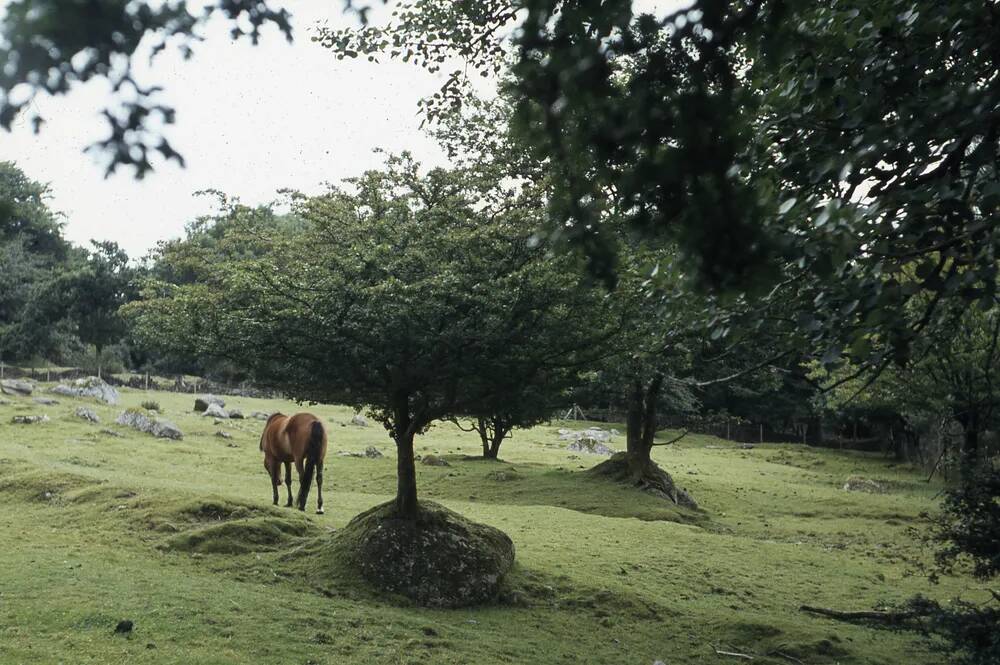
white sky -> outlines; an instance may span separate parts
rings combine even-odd
[[[127,167],[105,180],[103,167],[82,150],[106,133],[104,120],[96,114],[108,101],[109,85],[97,80],[58,98],[39,98],[36,105],[47,122],[38,136],[23,122],[11,133],[0,131],[0,160],[16,162],[31,178],[51,184],[53,208],[65,214],[65,235],[73,242],[86,245],[91,238],[115,240],[137,259],[158,240],[182,235],[185,223],[212,209],[211,198],[191,196],[197,189],[216,188],[250,203],[271,201],[281,187],[316,192],[324,182],[335,182],[377,165],[383,160],[372,151],[377,147],[392,152],[408,150],[427,165],[444,164],[443,154],[418,128],[417,101],[440,87],[440,75],[432,75],[412,65],[388,62],[373,64],[363,58],[340,61],[309,38],[312,27],[321,19],[345,25],[356,20],[343,14],[340,0],[287,0],[281,4],[294,13],[295,41],[289,45],[277,31],[270,31],[258,47],[231,41],[222,21],[211,27],[206,41],[195,46],[196,55],[186,63],[175,53],[163,52],[140,82],[160,84],[167,90],[162,98],[177,109],[176,123],[165,132],[173,147],[186,158],[186,169],[169,162],[137,182]]]
[[[281,187],[316,193],[325,182],[335,182],[379,165],[383,159],[372,151],[377,147],[389,152],[410,151],[427,166],[445,164],[443,153],[418,127],[417,101],[440,88],[444,74],[430,74],[415,66],[397,62],[369,63],[365,58],[339,60],[308,38],[317,22],[326,19],[332,25],[354,25],[355,17],[342,14],[343,0],[285,0],[279,3],[293,13],[295,40],[291,45],[275,30],[269,30],[261,44],[254,48],[247,40],[232,42],[222,20],[208,27],[207,40],[195,46],[196,54],[189,62],[170,50],[158,56],[151,71],[136,72],[143,85],[158,84],[166,89],[162,99],[177,110],[176,123],[164,133],[174,148],[186,158],[187,167],[162,163],[142,181],[135,180],[130,169],[123,168],[106,180],[98,159],[82,150],[106,134],[106,124],[97,114],[108,103],[109,87],[105,81],[93,81],[57,98],[39,97],[35,105],[47,122],[38,136],[33,134],[25,119],[11,134],[0,130],[0,160],[16,162],[30,178],[51,184],[52,207],[65,215],[65,236],[74,243],[86,245],[90,239],[115,240],[137,259],[159,240],[182,235],[185,223],[214,209],[212,198],[192,196],[198,190],[216,188],[249,204],[272,201]],[[636,0],[635,8],[662,14],[688,0]],[[7,0],[0,0],[1,14]]]

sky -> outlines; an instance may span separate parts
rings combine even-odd
[[[290,0],[280,3],[292,12],[296,39],[291,45],[275,30],[269,31],[259,47],[231,40],[222,21],[208,27],[207,40],[196,46],[196,56],[187,62],[174,53],[163,53],[139,80],[166,88],[162,99],[177,109],[176,123],[164,134],[187,161],[186,169],[168,162],[138,182],[127,167],[106,179],[97,158],[82,151],[107,131],[98,111],[108,102],[109,86],[103,81],[91,81],[58,98],[38,98],[35,105],[47,122],[38,136],[24,121],[11,133],[0,131],[0,161],[14,161],[31,178],[49,184],[52,194],[51,207],[64,215],[66,238],[85,245],[92,239],[116,241],[138,259],[160,239],[182,236],[185,223],[214,209],[213,199],[192,194],[212,187],[250,204],[269,202],[282,187],[317,192],[325,182],[335,182],[379,165],[383,158],[373,152],[374,147],[393,152],[408,150],[427,166],[445,163],[444,155],[419,128],[417,101],[435,91],[442,83],[441,77],[404,63],[369,63],[366,59],[340,60],[309,39],[311,29],[320,20],[347,25],[356,20],[343,14],[341,1]]]
[[[105,136],[107,126],[97,113],[109,102],[110,86],[100,79],[76,86],[67,96],[38,97],[34,105],[47,122],[38,136],[32,132],[26,117],[10,134],[0,130],[0,161],[14,161],[30,178],[49,184],[52,197],[49,205],[64,216],[66,238],[83,246],[92,239],[117,241],[133,258],[141,258],[159,240],[182,236],[186,223],[215,209],[214,198],[194,195],[198,190],[217,189],[250,205],[273,201],[279,189],[290,188],[309,193],[383,163],[376,147],[389,152],[409,151],[426,166],[445,165],[445,156],[420,129],[416,102],[439,89],[446,73],[431,74],[413,65],[399,62],[369,63],[365,58],[339,60],[309,38],[320,20],[333,25],[355,25],[356,18],[343,14],[343,1],[283,0],[272,5],[286,7],[292,14],[296,40],[290,45],[278,31],[270,28],[257,48],[245,40],[233,42],[222,19],[208,26],[205,42],[195,45],[196,55],[187,62],[171,50],[159,55],[151,68],[139,67],[136,78],[143,84],[164,86],[163,101],[177,109],[176,123],[165,131],[166,139],[186,158],[186,169],[173,162],[162,164],[139,182],[126,167],[106,179],[97,155],[84,154],[84,148]],[[662,14],[689,0],[635,0],[634,9]],[[478,86],[488,92],[489,80]],[[0,0],[1,14],[7,0]]]

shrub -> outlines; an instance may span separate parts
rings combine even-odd
[[[160,412],[161,408],[158,402],[153,400],[149,400],[142,402],[141,407],[149,411],[153,411]]]

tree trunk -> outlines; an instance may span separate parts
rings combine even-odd
[[[95,344],[96,355],[97,367],[97,376],[99,379],[102,378],[102,364],[101,360],[102,350],[102,345],[98,344]]]
[[[496,418],[493,423],[492,439],[490,443],[489,448],[485,453],[485,458],[497,460],[500,447],[510,430],[510,427],[504,419]]]
[[[490,458],[490,441],[487,418],[478,417],[475,427],[477,432],[480,436],[484,458]]]
[[[627,451],[640,464],[648,464],[652,461],[650,456],[657,427],[656,412],[656,407],[663,380],[663,375],[657,372],[646,387],[638,378],[633,382],[629,394],[629,403],[626,427]]]
[[[399,393],[394,398],[394,437],[397,448],[397,486],[396,507],[398,516],[408,519],[416,519],[418,505],[417,501],[416,478],[413,443],[415,428],[411,427],[412,423],[409,407],[409,396],[405,393]]]

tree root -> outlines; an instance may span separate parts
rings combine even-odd
[[[670,475],[664,471],[654,462],[626,452],[616,454],[609,459],[592,468],[589,473],[631,485],[670,501],[677,505],[689,508],[698,508],[697,503],[685,490],[677,486]]]
[[[894,625],[904,623],[910,620],[920,618],[927,615],[927,612],[912,610],[891,612],[887,611],[843,611],[820,607],[802,605],[799,609],[804,612],[815,614],[847,622],[871,622]]]

